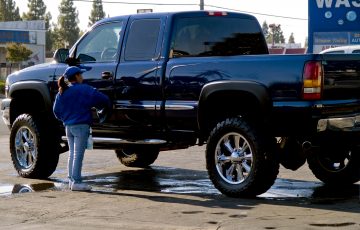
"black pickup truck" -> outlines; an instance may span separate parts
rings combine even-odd
[[[56,170],[60,153],[67,151],[63,126],[53,117],[52,104],[57,91],[57,81],[68,65],[82,65],[92,69],[84,74],[85,82],[111,97],[114,106],[103,122],[98,121],[94,110],[93,138],[95,149],[114,149],[121,163],[130,167],[148,167],[156,160],[160,151],[206,144],[206,165],[209,176],[215,187],[224,194],[234,197],[256,196],[268,190],[273,184],[278,174],[280,164],[289,169],[296,170],[307,161],[314,175],[325,183],[338,185],[356,183],[360,178],[360,137],[360,55],[269,55],[267,45],[258,22],[253,16],[237,13],[197,11],[189,12],[141,14],[108,18],[100,21],[84,34],[70,50],[60,49],[54,54],[54,62],[30,67],[8,76],[6,82],[6,96],[1,105],[3,119],[10,129],[10,152],[14,166],[20,176],[32,178],[47,178]]]

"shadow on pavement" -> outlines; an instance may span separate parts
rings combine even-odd
[[[360,184],[343,187],[333,187],[324,185],[318,182],[284,179],[278,178],[269,191],[253,199],[233,198],[227,197],[214,188],[205,171],[201,171],[166,167],[155,166],[147,169],[140,169],[136,168],[119,172],[110,173],[85,176],[84,181],[93,187],[91,193],[135,197],[159,202],[189,204],[193,206],[216,207],[235,209],[250,209],[260,204],[265,204],[302,207],[307,208],[313,208],[329,210],[336,210],[344,212],[360,213]],[[67,190],[67,180],[52,179],[43,183],[24,185],[15,185],[10,193],[34,192],[48,190]],[[138,191],[153,192],[150,194],[133,192]],[[176,197],[171,195],[176,193]]]

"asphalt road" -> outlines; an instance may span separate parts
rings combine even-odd
[[[354,229],[360,229],[360,201],[359,184],[346,188],[327,188],[312,175],[306,165],[294,172],[282,168],[275,184],[268,192],[254,199],[236,199],[227,197],[219,193],[212,185],[205,170],[204,147],[194,147],[183,150],[161,152],[159,157],[152,167],[147,169],[128,168],[120,164],[113,151],[92,150],[86,152],[83,171],[85,181],[93,187],[92,192],[72,192],[68,190],[66,182],[66,167],[67,153],[62,154],[57,169],[48,180],[35,180],[22,178],[17,175],[11,163],[8,144],[9,132],[2,121],[0,122],[0,229],[116,229],[135,230],[144,229],[148,230],[197,229]]]

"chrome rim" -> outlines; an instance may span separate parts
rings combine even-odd
[[[31,168],[34,164],[36,160],[37,156],[37,151],[35,147],[37,143],[36,144],[37,140],[36,137],[30,129],[26,127],[21,127],[17,132],[15,138],[15,144],[16,158],[21,168],[26,169],[24,170]]]
[[[125,157],[130,157],[135,153],[133,151],[126,149],[122,149],[120,150]]]
[[[222,137],[217,144],[215,152],[215,161],[217,170],[219,174],[227,183],[234,184],[239,184],[243,182],[249,175],[252,169],[253,156],[253,152],[251,147],[248,141],[243,136],[238,133],[229,133]]]
[[[344,159],[334,159],[322,156],[321,156],[318,158],[322,166],[327,170],[331,172],[338,172],[344,170],[349,164],[351,160],[352,156],[352,152],[350,151],[348,151],[344,157],[342,158]]]

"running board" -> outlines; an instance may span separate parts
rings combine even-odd
[[[93,143],[96,144],[127,144],[146,145],[159,145],[168,143],[164,140],[158,139],[153,139],[135,140],[128,140],[117,138],[109,138],[97,137],[93,137]],[[63,141],[67,141],[67,137],[63,135],[62,139]]]

